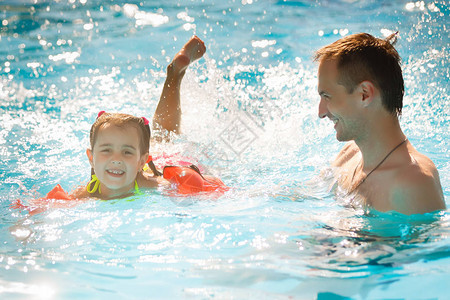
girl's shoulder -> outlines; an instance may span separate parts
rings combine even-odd
[[[152,176],[154,175],[146,172],[142,172],[140,173],[139,173],[136,179],[139,187],[142,188],[156,188],[160,185],[165,181],[165,179],[159,176]]]
[[[77,187],[75,190],[74,189],[71,193],[71,198],[76,199],[82,199],[91,197],[92,196],[87,190],[85,185]]]

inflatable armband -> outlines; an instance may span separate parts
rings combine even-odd
[[[50,199],[67,200],[72,200],[72,199],[64,189],[58,184],[50,191],[44,199]]]
[[[163,172],[163,177],[176,186],[178,193],[183,194],[192,194],[202,192],[224,192],[230,189],[219,178],[211,176],[203,176],[195,165],[192,165],[188,167],[180,166],[168,166],[164,167]]]
[[[53,207],[70,207],[74,205],[73,201],[67,202],[67,200],[76,200],[69,196],[67,192],[58,184],[48,193],[46,197],[30,200],[30,206],[24,205],[22,201],[18,199],[10,205],[10,208],[29,211],[30,215],[33,215],[45,211],[50,205]]]

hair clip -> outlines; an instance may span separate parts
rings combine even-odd
[[[97,120],[104,112],[105,114],[105,111],[100,111],[97,116]]]
[[[149,125],[149,122],[147,118],[143,117],[141,117],[144,121],[144,125]]]

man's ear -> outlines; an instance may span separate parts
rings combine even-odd
[[[367,107],[371,104],[375,97],[375,96],[377,93],[375,85],[370,81],[364,81],[362,82],[361,82],[359,86],[360,86],[362,97],[362,99],[361,99],[363,107]]]
[[[92,151],[91,149],[87,149],[86,152],[87,156],[89,160],[90,166],[91,164],[91,168],[94,168],[93,160],[93,156]]]

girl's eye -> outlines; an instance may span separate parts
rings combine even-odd
[[[110,152],[110,149],[105,149],[101,150],[102,153],[106,153]]]

